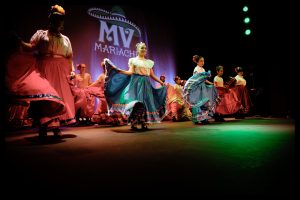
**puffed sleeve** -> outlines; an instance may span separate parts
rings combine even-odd
[[[66,57],[73,57],[72,46],[70,41],[68,37],[65,36],[65,39],[67,44],[66,48],[67,46],[66,53]]]
[[[35,31],[37,32],[31,37],[30,42],[33,46],[36,46],[40,40],[42,35],[44,34],[44,30],[37,30],[39,31]]]
[[[153,68],[154,64],[154,61],[153,61],[149,59],[148,60],[148,66],[149,68]]]
[[[198,67],[195,67],[193,73],[194,74],[198,73],[197,68]]]
[[[133,58],[130,58],[128,62],[128,67],[129,67],[133,65],[134,65],[133,62]]]
[[[218,82],[218,76],[215,76],[213,80],[214,82]]]

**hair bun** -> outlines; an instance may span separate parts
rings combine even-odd
[[[243,72],[243,68],[241,67],[236,67],[235,69],[236,73],[241,72]]]
[[[50,14],[54,14],[65,15],[65,11],[64,8],[56,4],[57,5],[51,6]]]
[[[137,48],[141,45],[147,45],[143,42],[139,42],[136,44],[136,48]]]

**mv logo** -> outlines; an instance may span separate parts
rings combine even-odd
[[[119,47],[130,48],[130,46],[133,36],[140,37],[141,37],[141,33],[140,28],[133,23],[126,19],[124,12],[120,7],[114,7],[111,12],[98,8],[92,8],[88,9],[88,13],[89,15],[99,19],[100,24],[100,28],[98,41],[102,43],[106,43],[107,42],[111,44],[112,45]]]

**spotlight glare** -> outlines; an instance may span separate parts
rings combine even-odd
[[[248,17],[247,16],[244,20],[244,24],[245,22],[246,24],[250,22],[250,18]]]
[[[245,35],[250,35],[251,34],[251,30],[250,29],[246,29],[245,31]]]
[[[244,12],[247,12],[248,10],[248,6],[244,6],[243,9]]]

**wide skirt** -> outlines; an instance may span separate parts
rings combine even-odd
[[[218,92],[215,86],[206,84],[205,81],[209,76],[210,78],[210,71],[208,72],[204,72],[196,74],[189,78],[184,86],[183,93],[184,100],[185,100],[192,109],[192,121],[195,122],[200,122],[204,120],[207,120],[213,117],[216,107],[220,101],[220,99],[218,96]]]
[[[142,118],[149,123],[157,123],[161,122],[164,117],[166,113],[166,100],[167,90],[165,86],[158,88],[153,87],[148,76],[144,76],[136,74],[130,76],[118,73],[116,69],[112,68],[110,64],[106,62],[105,64],[107,73],[105,84],[105,96],[107,100],[109,113],[120,112],[128,116],[128,120],[129,122],[133,119],[139,116],[135,115],[140,112],[134,112],[134,108],[144,110]]]

